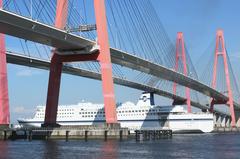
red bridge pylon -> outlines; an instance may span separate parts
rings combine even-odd
[[[181,58],[183,65],[183,69],[184,69],[183,71],[184,75],[187,75],[188,73],[186,61],[186,57],[184,41],[183,34],[182,32],[178,32],[177,34],[176,45],[176,52],[175,67],[175,71],[178,71],[179,65],[179,61]],[[190,94],[190,90],[187,86],[186,88],[186,101],[175,101],[174,99],[173,104],[173,105],[182,104],[187,104],[187,109],[189,114],[191,111],[191,105]],[[177,85],[177,83],[174,83],[173,87],[173,91],[174,95],[176,95]]]
[[[100,50],[94,53],[87,55],[80,54],[78,55],[61,55],[57,54],[56,50],[53,51],[53,55],[51,60],[49,80],[48,88],[47,101],[45,113],[45,120],[43,126],[52,126],[56,125],[57,111],[59,96],[61,76],[62,70],[63,62],[84,61],[99,61],[101,68],[102,86],[103,90],[104,104],[106,123],[110,124],[117,123],[117,118],[115,101],[114,88],[112,74],[112,65],[110,55],[109,43],[108,37],[107,26],[104,0],[94,0],[94,4],[96,21],[97,31],[98,45],[100,46]],[[66,25],[68,9],[68,0],[57,0],[57,9],[56,13],[55,26],[58,28],[63,29]]]
[[[226,52],[225,43],[224,39],[223,30],[218,30],[216,36],[216,44],[214,60],[214,66],[213,75],[212,86],[215,90],[216,87],[217,73],[218,57],[222,56],[223,57],[224,67],[225,76],[226,80],[228,97],[229,98],[228,101],[218,101],[214,99],[211,99],[210,107],[210,111],[213,112],[215,103],[216,104],[225,104],[229,105],[230,109],[231,117],[231,126],[234,127],[236,126],[235,113],[234,108],[233,97],[230,80],[229,74],[229,70],[228,65]]]
[[[7,71],[6,53],[5,42],[5,36],[4,34],[0,34],[0,125],[9,125],[10,121],[9,104],[8,88]],[[0,0],[0,8],[2,8],[3,4],[3,0]]]

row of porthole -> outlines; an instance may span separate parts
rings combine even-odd
[[[129,110],[121,111],[117,111],[117,113],[123,113],[126,112],[124,113],[133,112],[157,112],[161,110],[153,110],[149,109],[151,110]]]
[[[131,116],[136,115],[134,116],[139,115],[147,115],[145,114],[120,114],[122,115],[118,114],[118,116]],[[81,117],[105,117],[105,115],[101,116],[103,115],[94,115],[96,116],[92,115],[88,115],[84,116],[84,115]],[[146,114],[149,115],[158,115],[155,113],[148,113],[150,114]]]
[[[95,113],[101,114],[105,114],[105,112],[79,112],[79,114],[97,114]]]
[[[105,115],[93,115],[95,116],[91,115],[88,115],[84,116],[84,115],[81,117],[105,117]]]
[[[57,111],[74,111],[74,109],[60,109]],[[41,112],[45,112],[45,110],[38,110]]]
[[[126,113],[139,112],[157,112],[157,110],[128,110],[130,111],[127,110],[125,111],[117,111],[117,113]],[[79,114],[93,114],[100,113],[100,114],[104,113],[105,115],[105,112],[79,112]]]
[[[73,117],[71,116],[56,116],[61,118],[68,117]],[[38,116],[35,118],[43,118],[45,116]]]

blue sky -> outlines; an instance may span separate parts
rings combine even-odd
[[[159,16],[164,27],[170,38],[174,41],[178,31],[183,31],[188,51],[194,63],[198,62],[202,54],[210,44],[215,37],[216,31],[219,28],[224,29],[226,43],[231,62],[237,75],[239,75],[240,61],[240,22],[238,19],[240,12],[239,8],[240,2],[236,0],[227,1],[221,0],[159,0],[151,0]],[[47,91],[48,79],[48,71],[19,66],[8,64],[9,96],[10,99],[11,115],[12,122],[15,122],[16,118],[21,117],[30,117],[34,112],[36,105],[45,104]],[[84,78],[63,74],[62,78],[60,98],[59,101],[60,104],[73,104],[82,101],[102,102],[102,95],[101,82]],[[119,86],[115,86],[116,100],[122,102],[131,100],[130,101],[136,102],[141,91],[131,89]],[[158,104],[163,104],[170,103],[158,97]]]

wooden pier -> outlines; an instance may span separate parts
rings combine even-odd
[[[151,140],[153,140],[165,138],[171,138],[172,136],[172,130],[136,130],[135,133],[135,137],[136,141]]]

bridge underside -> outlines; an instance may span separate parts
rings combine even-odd
[[[40,59],[17,54],[11,52],[7,52],[7,62],[13,64],[32,67],[40,69],[49,70],[50,68],[50,61]],[[114,83],[120,85],[132,88],[149,92],[153,92],[158,95],[177,101],[186,101],[186,99],[182,97],[173,94],[156,88],[150,87],[150,86],[135,82],[120,78],[116,77],[113,77]],[[74,67],[64,65],[62,69],[63,73],[71,74],[72,75],[84,77],[97,80],[101,80],[101,74],[96,72],[91,71]],[[194,101],[191,101],[191,105],[200,109],[203,110],[209,109],[210,108],[206,106]],[[218,110],[215,109],[214,112],[220,115],[230,115],[225,112]]]

